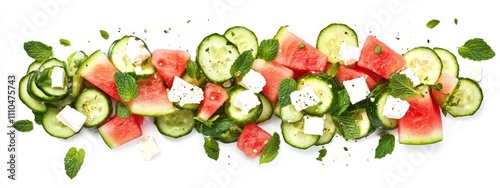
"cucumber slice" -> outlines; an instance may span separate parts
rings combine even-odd
[[[406,61],[405,68],[409,68],[414,71],[417,76],[418,76],[421,83],[431,85],[435,83],[440,77],[442,71],[443,65],[439,56],[431,48],[425,47],[416,47],[407,52],[403,56]]]
[[[73,53],[69,56],[68,56],[65,67],[66,73],[69,77],[73,77],[80,66],[88,57],[83,51],[78,51]]]
[[[24,104],[33,111],[39,113],[44,113],[47,109],[46,105],[42,102],[30,96],[28,92],[29,83],[29,79],[32,74],[35,74],[31,72],[30,73],[22,77],[19,83],[19,97]]]
[[[66,76],[64,78],[64,87],[60,88],[58,87],[54,88],[49,84],[43,83],[44,79],[51,79],[50,75],[52,75],[54,68],[60,66],[52,66],[54,67],[50,67],[40,70],[35,79],[35,81],[39,89],[44,93],[49,96],[54,96],[60,98],[64,98],[68,93],[68,80]],[[43,78],[41,77],[47,76],[48,74],[48,77]],[[63,67],[59,67],[63,69],[65,68]]]
[[[279,116],[283,122],[292,123],[296,123],[302,120],[304,115],[303,112],[299,111],[297,111],[295,107],[291,104],[284,107],[279,107]]]
[[[443,65],[442,72],[454,77],[458,77],[459,73],[459,65],[457,59],[455,55],[449,51],[443,48],[435,48],[433,49],[440,58]]]
[[[45,131],[50,135],[57,138],[61,138],[66,139],[71,137],[78,133],[74,131],[69,127],[65,125],[56,118],[56,115],[63,109],[52,108],[48,108],[42,118],[42,124]]]
[[[324,131],[320,138],[315,145],[323,145],[327,144],[331,142],[336,132],[336,128],[331,115],[327,113],[326,115],[325,113],[324,127]]]
[[[267,97],[261,93],[259,93],[257,94],[261,102],[262,106],[262,112],[260,116],[255,120],[255,123],[260,123],[270,119],[271,118],[273,114],[273,110],[274,110],[272,105],[270,101],[269,101]]]
[[[222,83],[231,79],[232,75],[230,74],[230,70],[232,65],[239,55],[239,52],[236,46],[233,44],[223,36],[219,34],[214,33],[204,38],[197,48],[197,61],[202,71],[208,80],[217,83]]]
[[[43,63],[42,61],[35,61],[31,63],[28,68],[26,73],[28,74],[29,73],[33,71],[37,71],[39,68]]]
[[[87,116],[86,122],[85,120],[84,126],[88,128],[93,128],[98,126],[105,122],[108,119],[112,112],[112,105],[110,97],[99,89],[89,88],[83,91],[75,100],[75,109],[80,112]]]
[[[245,125],[249,123],[255,122],[257,118],[261,115],[263,107],[262,102],[258,105],[252,109],[246,114],[243,113],[239,108],[234,105],[236,101],[237,95],[241,92],[245,91],[246,89],[241,86],[236,86],[236,87],[232,89],[229,93],[229,97],[228,101],[224,104],[224,109],[226,114],[230,119],[235,121],[237,124],[241,125]]]
[[[237,46],[239,52],[243,52],[251,49],[253,57],[255,58],[257,57],[258,47],[258,40],[254,32],[245,27],[241,26],[235,26],[230,28],[225,31],[224,36],[231,42]]]
[[[167,115],[156,117],[155,118],[154,122],[160,133],[166,136],[174,138],[179,138],[186,135],[190,133],[195,125],[194,113],[189,110],[177,110],[172,113]]]
[[[383,114],[383,108],[387,100],[387,98],[390,94],[390,90],[387,83],[380,83],[374,87],[368,97],[368,100],[366,100],[367,112],[368,117],[372,125],[380,129],[395,129],[398,125],[398,120],[385,117]]]
[[[72,104],[72,101],[69,96],[66,96],[66,97],[60,100],[59,101],[46,103],[47,106],[50,107],[61,109],[65,108],[64,107]]]
[[[346,114],[339,117],[334,117],[333,120],[337,126],[338,127],[336,127],[339,133],[346,139],[350,140],[354,140],[362,138],[367,136],[373,132],[374,132],[375,128],[371,123],[369,119],[365,108],[359,108],[358,109],[350,110],[343,113]],[[353,120],[355,124],[354,127],[346,127],[345,121],[346,119]]]
[[[332,105],[334,100],[337,100],[337,95],[339,87],[333,80],[333,78],[324,74],[311,74],[301,78],[297,82],[297,90],[300,90],[308,86],[312,88],[319,99],[319,103],[313,106],[304,109],[304,112],[310,115],[318,116],[322,116],[329,110]]]
[[[321,52],[327,56],[330,63],[334,63],[338,62],[343,65],[346,65],[339,57],[339,53],[342,42],[349,46],[354,46],[359,47],[357,35],[355,31],[347,25],[338,23],[333,23],[321,30],[318,36],[316,44],[316,48]]]
[[[108,55],[110,60],[119,71],[122,72],[135,73],[138,78],[145,78],[153,74],[156,70],[154,66],[151,62],[151,54],[147,46],[143,40],[137,37],[133,36],[125,36],[113,42],[109,50]],[[138,43],[149,52],[149,57],[143,60],[143,62],[138,63],[134,63],[133,58],[135,57],[129,57],[129,54],[127,54],[127,48],[139,48],[139,46],[129,46],[129,40],[134,40]],[[133,69],[138,66],[141,68],[140,71],[137,72]]]
[[[62,97],[54,96],[49,96],[44,93],[36,84],[36,78],[38,74],[38,71],[32,71],[29,75],[27,90],[28,94],[33,98],[39,100],[37,101],[46,102],[56,102],[60,100],[61,100]]]
[[[305,134],[303,131],[304,124],[303,120],[296,123],[289,123],[282,121],[281,126],[282,134],[284,139],[286,143],[295,148],[302,149],[306,149],[316,144],[320,138],[320,136],[319,135],[315,135]]]
[[[454,117],[471,116],[475,114],[480,107],[482,103],[483,99],[483,95],[482,90],[478,83],[471,79],[467,78],[459,78],[459,82],[458,82],[457,86],[448,99],[445,105],[445,108],[448,113]]]

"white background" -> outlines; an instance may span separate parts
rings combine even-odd
[[[203,137],[194,131],[190,135],[176,140],[160,135],[150,119],[143,127],[143,136],[112,151],[108,148],[95,130],[85,129],[79,134],[67,140],[56,139],[46,134],[41,126],[36,126],[32,132],[17,134],[17,169],[15,182],[7,178],[7,141],[6,135],[7,117],[6,93],[1,91],[0,132],[3,140],[0,144],[1,172],[0,187],[26,187],[30,186],[57,187],[125,186],[184,187],[264,187],[279,186],[308,187],[320,185],[331,187],[365,187],[499,187],[498,172],[500,168],[498,112],[500,89],[500,64],[498,57],[484,62],[473,62],[457,57],[462,67],[474,65],[484,67],[482,86],[484,95],[483,105],[474,117],[456,118],[444,117],[444,140],[437,144],[426,146],[409,146],[396,144],[393,154],[382,159],[374,159],[374,150],[378,141],[378,131],[366,139],[346,142],[337,136],[327,147],[329,153],[321,162],[316,160],[320,147],[313,147],[305,151],[292,148],[282,141],[280,153],[273,163],[258,166],[258,159],[250,160],[240,152],[234,144],[221,144],[220,160],[214,161],[206,156],[203,149]],[[54,47],[55,56],[63,60],[72,51],[83,50],[88,54],[98,49],[107,50],[112,41],[124,35],[134,34],[146,40],[150,50],[162,48],[188,50],[194,60],[196,47],[203,37],[214,32],[222,33],[228,28],[235,25],[246,26],[255,32],[259,40],[273,37],[280,26],[289,24],[289,30],[314,45],[319,31],[331,23],[344,23],[355,29],[362,45],[366,35],[373,34],[401,54],[416,46],[443,47],[458,55],[457,48],[470,38],[483,38],[495,51],[500,52],[496,20],[500,15],[493,1],[480,0],[470,1],[421,1],[399,0],[371,1],[302,1],[296,4],[289,1],[200,0],[166,1],[103,1],[34,0],[28,1],[6,1],[0,8],[0,81],[2,88],[6,88],[7,73],[15,73],[20,80],[31,61],[22,48],[22,42],[30,40],[41,41]],[[63,159],[66,152],[72,146],[83,147],[87,154],[82,169],[72,181],[64,174]],[[150,161],[143,161],[137,146],[148,136],[155,136],[162,151]],[[18,100],[17,119],[33,119],[31,112]],[[279,132],[279,123],[274,119],[261,125],[267,130]],[[433,29],[428,29],[425,25],[430,19],[438,19],[442,22]],[[72,47],[62,47],[57,41],[61,38],[70,39]],[[110,33],[110,40],[101,39],[99,32],[102,28]],[[454,17],[458,19],[458,26],[453,23]]]

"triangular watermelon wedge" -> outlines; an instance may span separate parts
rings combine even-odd
[[[122,101],[118,94],[117,89],[115,83],[114,74],[118,71],[110,61],[104,52],[97,50],[88,57],[80,66],[76,74],[80,74],[82,77],[93,85],[100,89],[115,100]]]
[[[126,105],[132,113],[140,115],[149,116],[161,116],[169,114],[175,111],[173,104],[167,97],[167,90],[162,79],[159,75],[155,73],[148,78],[147,79],[139,80],[138,85],[138,90],[139,92],[138,97],[126,103]]]

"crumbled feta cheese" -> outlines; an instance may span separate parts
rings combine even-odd
[[[405,115],[408,110],[410,106],[410,105],[407,101],[397,98],[395,98],[391,95],[389,95],[383,108],[383,116],[394,119],[400,119]]]
[[[168,93],[168,98],[171,102],[175,102],[182,106],[186,104],[198,104],[204,99],[203,90],[197,86],[191,84],[176,76],[174,79],[171,89]]]
[[[290,95],[291,102],[297,111],[300,111],[307,108],[315,105],[319,103],[319,99],[314,90],[311,86],[306,86],[300,90],[292,92]]]
[[[57,119],[65,125],[72,129],[73,131],[77,132],[81,129],[85,122],[87,118],[88,117],[84,114],[74,109],[69,106],[65,106],[56,116],[56,120]]]
[[[324,117],[318,117],[306,115],[302,118],[304,118],[304,124],[303,131],[305,134],[318,135],[323,135],[324,129]]]
[[[261,103],[256,94],[250,90],[244,90],[246,91],[239,92],[236,97],[234,102],[234,106],[238,108],[242,111],[242,114],[247,115],[250,110],[261,104]]]
[[[408,77],[411,81],[414,87],[418,86],[421,83],[418,77],[414,71],[412,69],[408,68],[407,69],[401,70],[399,73],[404,75]]]
[[[481,66],[470,66],[469,68],[468,66],[469,73],[468,77],[473,80],[477,82],[480,82],[482,79],[482,74],[483,70]]]
[[[160,153],[160,149],[158,146],[154,137],[148,137],[148,139],[140,144],[139,149],[143,156],[144,160],[149,160],[155,155],[159,153]]]
[[[350,80],[344,81],[343,84],[348,93],[350,98],[351,104],[354,104],[365,99],[369,95],[370,91],[368,86],[364,77],[361,77]]]
[[[254,93],[258,93],[262,91],[264,86],[266,85],[266,81],[264,77],[258,72],[254,71],[255,70],[250,69],[250,71],[243,77],[241,81],[241,85],[247,89],[253,91]]]
[[[64,68],[56,66],[54,67],[53,68],[50,76],[51,80],[51,87],[54,88],[64,88],[65,78],[66,80],[66,74]]]
[[[145,44],[140,40],[136,40],[136,38],[134,37],[130,37],[128,41],[128,43],[126,47],[126,53],[132,63],[136,65],[140,65],[144,62],[143,61],[149,58],[151,54],[150,53],[146,48]]]
[[[343,60],[345,65],[351,65],[358,61],[361,53],[361,49],[355,46],[349,46],[343,42],[340,47],[339,54],[339,59]]]

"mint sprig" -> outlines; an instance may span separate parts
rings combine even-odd
[[[291,104],[290,94],[294,91],[296,90],[297,84],[295,80],[291,78],[286,78],[288,79],[284,79],[280,84],[278,92],[278,101],[281,107],[284,107],[290,104]]]
[[[204,146],[205,152],[209,158],[210,158],[217,161],[219,157],[219,152],[220,150],[218,142],[215,140],[210,138],[204,137]]]
[[[404,99],[415,94],[422,95],[422,94],[415,89],[411,81],[406,75],[398,73],[394,73],[390,75],[389,83],[389,87],[391,90],[390,95],[391,95],[396,98],[399,98]]]
[[[261,154],[259,161],[259,164],[263,164],[268,163],[272,161],[277,157],[280,146],[280,138],[278,134],[279,133],[274,132],[272,136],[268,141],[268,142],[264,147]]]
[[[333,120],[339,132],[344,138],[349,140],[358,138],[360,134],[360,130],[356,123],[356,121],[352,118],[352,114],[343,114],[345,115],[337,116],[332,116],[332,120]]]
[[[464,45],[458,48],[458,53],[464,58],[469,59],[475,61],[481,61],[488,60],[492,58],[496,55],[494,51],[492,49],[483,39],[479,38],[475,38],[469,40],[464,43]]]
[[[118,72],[117,71],[114,75],[115,81],[115,86],[116,84],[118,94],[123,101],[127,102],[137,97],[138,95],[138,85],[135,79],[130,75],[126,73]]]
[[[73,147],[68,150],[64,159],[64,164],[66,173],[69,178],[73,179],[78,173],[81,168],[82,164],[84,163],[85,153],[84,149],[77,149]]]
[[[279,41],[276,39],[267,39],[262,41],[261,41],[260,45],[259,45],[257,57],[266,61],[267,62],[273,61],[276,57],[278,53],[279,49]]]
[[[375,151],[375,158],[378,159],[385,157],[387,155],[392,153],[394,149],[395,143],[395,139],[394,135],[390,134],[385,134],[380,137],[378,145]]]
[[[29,131],[33,130],[33,123],[29,120],[19,120],[13,123],[15,124],[11,125],[18,131],[23,132],[31,132]]]
[[[52,47],[45,44],[41,42],[37,41],[28,41],[23,44],[23,47],[27,54],[32,58],[38,61],[43,61],[52,57],[53,53]]]
[[[338,92],[338,94],[337,101],[335,101],[335,105],[333,105],[331,109],[331,113],[338,116],[342,114],[351,104],[350,101],[350,97],[346,89],[343,89]]]
[[[188,60],[186,64],[186,71],[188,76],[192,78],[199,79],[201,75],[201,70],[196,62],[192,61],[193,60]]]
[[[232,65],[230,69],[230,73],[233,77],[237,78],[241,78],[247,74],[250,70],[252,67],[252,66],[254,59],[251,50],[247,50],[240,54],[233,64]]]
[[[126,118],[130,116],[130,113],[127,107],[123,104],[119,102],[117,102],[116,105],[116,115],[122,118]]]
[[[210,127],[207,126],[202,129],[202,133],[207,136],[218,136],[226,132],[234,123],[234,122],[228,119],[221,119],[223,120],[219,120],[213,123],[214,124]]]

